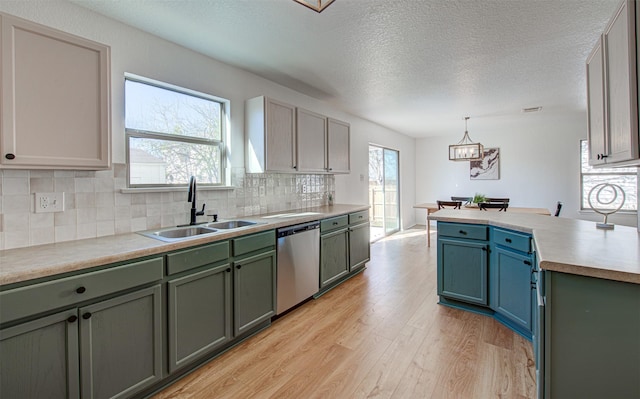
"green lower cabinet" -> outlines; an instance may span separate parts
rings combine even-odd
[[[162,379],[162,337],[161,292],[160,285],[154,286],[90,305],[79,309],[80,323],[80,348],[81,390],[83,398],[126,398]]]
[[[233,261],[234,273],[234,330],[236,337],[265,321],[275,315],[276,305],[276,254],[275,249],[267,252]]]
[[[596,278],[545,271],[544,364],[544,398],[619,399],[640,398],[640,285]]]
[[[349,273],[349,232],[347,228],[343,228],[326,234],[321,234],[320,239],[320,289],[324,288],[339,280]]]
[[[501,320],[517,330],[524,335],[531,339],[532,323],[532,287],[531,283],[532,273],[532,264],[531,255],[526,255],[497,246],[492,251],[490,270],[490,306]]]
[[[362,268],[370,259],[370,227],[368,222],[349,227],[349,270],[352,271]]]
[[[0,398],[126,398],[162,379],[162,334],[161,295],[160,284],[80,308],[75,308],[1,330],[0,335]]]
[[[441,296],[477,305],[487,306],[489,303],[487,285],[489,246],[487,241],[460,239],[444,237],[438,237],[438,294]]]
[[[45,398],[79,398],[80,387],[78,324],[77,309],[73,309],[0,330],[0,398],[36,399]]]
[[[169,371],[172,372],[211,352],[230,341],[232,337],[232,267],[227,263],[168,281],[168,309]]]

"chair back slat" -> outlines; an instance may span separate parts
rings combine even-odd
[[[499,209],[499,211],[503,211],[506,212],[509,205],[507,202],[497,203],[492,203],[484,202],[479,204],[479,206],[480,210],[484,210],[485,211],[488,209]]]
[[[460,201],[465,203],[463,204],[470,204],[473,198],[474,197],[463,197],[451,196],[451,201]]]
[[[557,217],[558,217],[561,211],[563,204],[562,202],[558,201],[557,204],[556,210],[554,216]]]
[[[510,198],[486,198],[485,201],[487,203],[509,203]]]
[[[439,200],[437,201],[438,209],[442,209],[450,207],[454,209],[460,209],[463,202],[459,201],[444,201]]]

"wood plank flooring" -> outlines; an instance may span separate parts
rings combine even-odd
[[[338,399],[357,398],[456,398],[535,398],[535,372],[531,343],[488,317],[445,307],[437,304],[436,283],[436,247],[426,248],[425,229],[412,229],[372,244],[371,259],[365,271],[319,298],[311,301],[274,322],[273,325],[157,394],[156,399],[185,398],[334,398]]]

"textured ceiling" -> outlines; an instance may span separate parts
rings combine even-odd
[[[320,14],[290,0],[71,0],[80,5],[222,61],[249,71],[394,130],[415,137],[462,133],[465,115],[472,116],[468,126],[471,132],[474,118],[510,119],[522,117],[521,108],[543,106],[543,113],[550,115],[586,109],[584,61],[620,0],[337,0]]]

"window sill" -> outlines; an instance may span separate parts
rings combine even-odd
[[[637,211],[633,210],[623,210],[615,212],[616,215],[637,215]],[[581,209],[577,211],[580,214],[598,214],[598,213],[590,209]]]
[[[188,187],[184,186],[185,187],[160,187],[138,188],[125,188],[120,190],[121,193],[148,193],[171,192],[184,192],[188,191]],[[212,186],[198,185],[197,188],[198,191],[225,191],[234,190],[238,187],[232,186]]]

